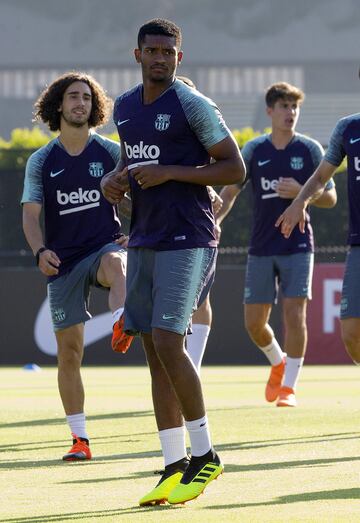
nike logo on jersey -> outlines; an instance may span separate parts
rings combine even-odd
[[[63,173],[65,169],[63,169],[61,170],[56,172],[52,172],[51,170],[50,177],[55,177],[62,173],[62,171]]]
[[[358,138],[351,138],[350,140],[350,144],[353,144],[360,141],[360,137]]]
[[[258,163],[258,166],[261,167],[269,163],[270,162],[272,161],[269,159],[267,160],[261,161],[259,159]]]
[[[129,121],[130,121],[130,119],[127,119],[123,120],[118,120],[117,125],[120,126],[125,123]]]

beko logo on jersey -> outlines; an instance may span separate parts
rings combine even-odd
[[[276,197],[280,197],[276,191],[279,180],[275,179],[271,180],[264,178],[266,177],[261,177],[261,187],[263,191],[273,191],[267,194],[262,194],[261,198],[263,199],[267,199]]]
[[[143,141],[139,141],[141,142],[132,146],[124,142],[126,154],[129,159],[149,159],[153,160],[159,158],[160,154],[160,148],[155,145],[146,145]]]
[[[75,205],[80,204],[79,206],[70,208],[65,210],[59,211],[60,215],[68,214],[85,210],[90,208],[97,207],[101,204],[99,201],[101,196],[99,191],[94,189],[92,190],[83,190],[82,188],[78,188],[78,191],[74,191],[68,194],[57,189],[56,197],[57,195],[57,202],[61,205],[69,205],[67,204]]]

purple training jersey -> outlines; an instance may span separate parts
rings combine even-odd
[[[103,197],[100,188],[101,177],[106,173],[113,170],[120,157],[120,148],[118,143],[100,136],[96,133],[92,133],[84,150],[77,156],[69,155],[58,138],[53,140],[30,156],[26,166],[24,189],[21,203],[38,203],[43,205],[45,228],[45,246],[56,253],[61,261],[58,275],[50,278],[50,280],[60,276],[68,271],[78,262],[107,243],[116,240],[120,235],[120,222],[114,207]]]
[[[325,160],[335,166],[339,166],[346,155],[347,157],[347,170],[348,176],[347,183],[349,207],[349,222],[348,243],[351,245],[360,245],[360,143],[360,113],[341,118],[335,127],[330,138],[328,149],[325,156]]]
[[[279,229],[275,227],[275,223],[280,214],[288,207],[292,200],[280,198],[276,190],[279,178],[293,178],[303,186],[316,169],[323,157],[324,152],[320,143],[297,132],[285,149],[276,149],[272,143],[270,135],[263,135],[248,142],[241,151],[247,168],[247,177],[245,184],[250,180],[252,186],[254,199],[253,203],[254,209],[253,226],[249,250],[250,254],[261,256],[288,254],[314,251],[313,233],[308,214],[307,215],[304,234],[296,227],[289,239],[284,238]],[[327,190],[334,186],[332,179],[327,186]]]
[[[219,111],[212,101],[177,79],[168,89],[151,104],[143,105],[141,84],[117,98],[114,109],[114,121],[123,144],[126,155],[124,159],[127,166],[150,163],[164,165],[203,166],[211,162],[207,150],[230,135]],[[217,243],[214,234],[214,220],[211,202],[206,187],[202,185],[172,181],[144,190],[140,188],[131,175],[129,175],[132,204],[132,214],[129,247],[144,247],[157,250],[172,250],[202,247],[215,247]]]

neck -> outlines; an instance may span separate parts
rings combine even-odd
[[[90,132],[89,126],[85,125],[79,128],[70,126],[66,124],[62,124],[59,139],[66,150],[69,154],[75,156],[81,154],[85,147],[89,138]]]
[[[143,103],[146,105],[151,103],[155,101],[164,92],[173,84],[174,78],[170,78],[170,79],[163,82],[154,82],[150,80],[143,80]]]
[[[277,129],[272,129],[271,138],[272,143],[276,149],[285,149],[286,147],[290,142],[293,138],[295,134],[295,130],[285,130],[285,131]]]

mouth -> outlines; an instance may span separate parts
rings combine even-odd
[[[155,65],[151,67],[151,70],[157,72],[166,72],[167,70],[167,68],[162,66],[156,65]]]

